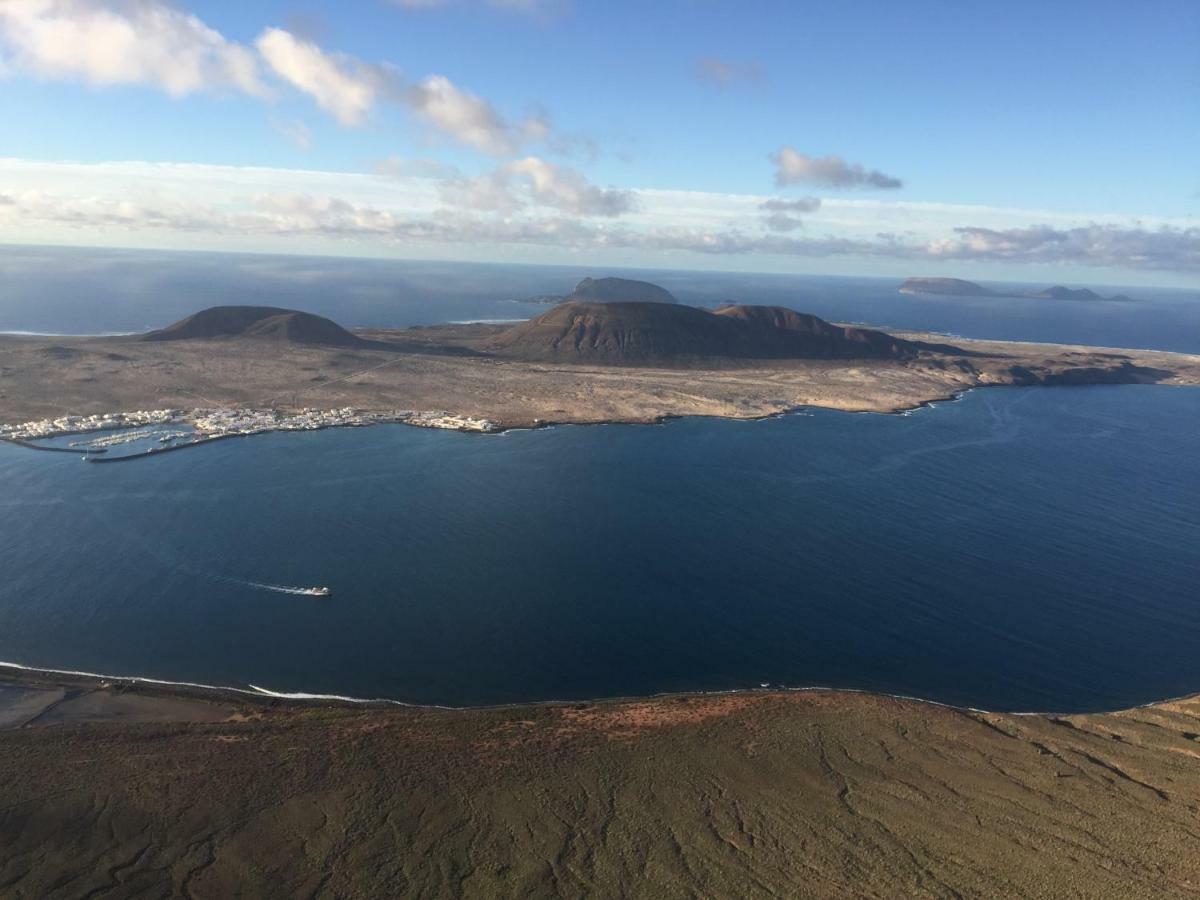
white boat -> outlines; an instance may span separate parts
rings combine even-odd
[[[306,589],[305,593],[314,596],[328,596],[332,593],[329,587],[314,587]]]

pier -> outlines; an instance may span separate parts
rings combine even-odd
[[[103,454],[107,452],[105,448],[85,449],[70,447],[56,447],[40,445],[32,442],[17,438],[7,437],[0,439],[12,444],[29,449],[46,452],[70,453],[76,455],[82,453],[88,456],[95,454]]]

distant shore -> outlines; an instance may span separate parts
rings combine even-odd
[[[411,424],[489,431],[560,424],[649,423],[690,416],[756,420],[807,408],[895,414],[950,399],[974,388],[997,385],[1111,384],[1115,383],[1200,384],[1200,355],[1076,346],[954,339],[951,347],[944,336],[900,332],[896,335],[933,348],[910,360],[811,359],[739,361],[700,360],[665,368],[612,365],[521,362],[482,353],[497,326],[447,325],[411,330],[361,332],[362,346],[336,348],[232,339],[156,342],[125,338],[0,338],[6,369],[0,427],[63,416],[101,417],[120,410],[242,412],[246,422],[217,423],[210,431],[244,433],[356,423],[339,417],[345,408],[372,421],[403,418]],[[291,425],[281,420],[309,415],[314,420]],[[10,434],[24,440],[44,435]]]

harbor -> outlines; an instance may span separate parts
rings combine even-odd
[[[312,431],[337,427],[363,427],[381,424],[404,424],[418,427],[478,433],[493,433],[503,430],[499,424],[484,418],[460,415],[444,411],[417,411],[399,410],[380,412],[345,407],[336,409],[306,408],[294,411],[271,408],[211,408],[142,410],[91,415],[69,415],[12,425],[0,423],[0,440],[36,450],[77,453],[87,462],[118,462],[144,458],[222,439],[280,431]],[[110,449],[152,441],[149,447],[130,453],[109,453]],[[45,442],[83,435],[96,435],[61,446]]]

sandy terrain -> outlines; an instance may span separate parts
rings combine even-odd
[[[1186,897],[1199,890],[1200,697],[1117,713],[1058,717],[978,713],[874,695],[837,692],[755,693],[468,711],[304,705],[222,696],[206,699],[145,687],[122,692],[46,677],[48,697],[93,697],[92,704],[0,731],[0,891],[10,897],[330,897],[347,896],[597,897],[789,896]],[[95,710],[135,698],[144,718],[96,721]]]
[[[347,350],[238,339],[145,343],[129,338],[0,338],[0,422],[11,423],[69,414],[88,414],[146,408],[228,406],[442,410],[489,419],[511,427],[543,422],[651,421],[666,416],[699,415],[755,418],[807,405],[858,411],[893,411],[944,398],[973,387],[1059,377],[1075,381],[1133,380],[1183,384],[1200,384],[1200,357],[1145,351],[1111,351],[1069,346],[954,340],[961,352],[930,352],[913,361],[776,361],[736,366],[699,363],[694,369],[535,364],[472,354],[495,332],[484,325],[367,332],[366,337],[392,344],[397,350]],[[943,337],[904,335],[939,342]]]

